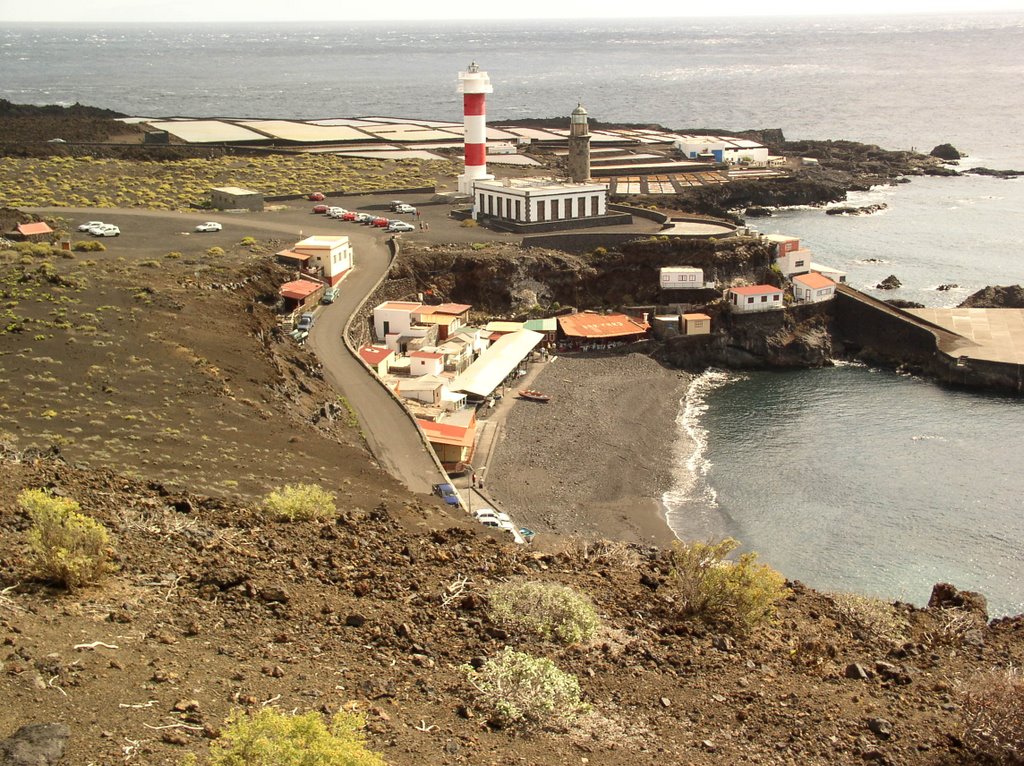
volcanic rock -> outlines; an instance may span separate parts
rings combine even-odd
[[[960,304],[958,308],[1024,308],[1024,288],[1020,285],[1012,285],[1008,286],[988,286],[970,296]]]
[[[930,156],[949,161],[953,161],[961,159],[963,155],[954,147],[948,143],[938,145],[931,150]]]
[[[71,732],[67,725],[58,723],[24,725],[7,739],[0,741],[0,766],[48,766],[58,763],[62,758]]]
[[[886,290],[896,289],[902,286],[902,284],[895,275],[890,275],[877,285],[875,289]]]

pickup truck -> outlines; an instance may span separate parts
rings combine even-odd
[[[304,332],[308,333],[312,328],[315,319],[314,314],[306,312],[302,314],[297,324],[295,329],[300,332]]]

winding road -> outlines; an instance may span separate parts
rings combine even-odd
[[[347,321],[379,283],[389,267],[390,255],[383,232],[359,226],[311,216],[303,203],[302,208],[241,216],[230,214],[217,216],[224,225],[223,232],[201,235],[205,242],[223,246],[259,230],[288,238],[333,233],[349,235],[355,254],[355,267],[340,284],[337,301],[319,310],[307,342],[322,366],[325,377],[332,387],[345,397],[357,416],[369,449],[382,468],[414,492],[430,493],[433,484],[447,480],[409,413],[366,367],[343,343],[342,334]],[[112,248],[133,248],[134,233],[139,233],[139,248],[162,253],[175,248],[173,237],[179,236],[183,225],[187,231],[212,216],[208,212],[190,213],[118,208],[53,208],[30,208],[35,214],[68,216],[75,224],[100,217],[121,227],[122,235],[117,241],[104,240]],[[151,257],[153,252],[146,252],[143,257]],[[140,223],[147,228],[139,232]]]

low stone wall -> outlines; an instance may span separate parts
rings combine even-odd
[[[628,214],[620,213],[601,216],[576,219],[562,219],[551,221],[524,223],[520,223],[485,215],[479,215],[478,220],[481,224],[498,231],[526,234],[537,232],[551,232],[591,228],[600,226],[623,225],[628,225],[632,223],[632,218]]]
[[[635,240],[650,238],[649,234],[634,232],[611,232],[607,233],[589,232],[580,232],[576,233],[544,234],[523,237],[522,246],[528,248],[537,247],[561,250],[567,252],[591,252],[598,247],[616,247]]]
[[[660,224],[664,224],[669,220],[669,216],[654,210],[628,205],[613,203],[609,203],[607,209],[627,213],[634,216],[643,218],[654,221]]]
[[[378,195],[404,195],[427,193],[436,193],[436,187],[432,186],[419,187],[375,190],[351,191],[340,190],[332,191],[321,191],[327,197],[344,197]],[[305,199],[309,194],[290,194],[282,195],[265,196],[264,200],[270,202]]]

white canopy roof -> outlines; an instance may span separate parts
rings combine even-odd
[[[530,330],[520,330],[501,337],[485,351],[481,355],[474,363],[452,381],[448,389],[483,397],[491,394],[516,367],[544,338],[544,334]]]

